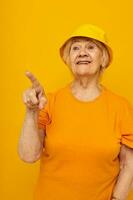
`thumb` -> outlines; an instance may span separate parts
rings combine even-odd
[[[47,102],[46,98],[43,96],[40,98],[39,105],[39,109],[43,109],[45,105]]]
[[[39,109],[43,109],[46,103],[47,103],[47,99],[44,95],[43,96],[40,92],[38,96],[39,100]]]

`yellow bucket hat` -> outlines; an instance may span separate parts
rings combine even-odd
[[[70,40],[72,38],[77,36],[88,37],[99,41],[105,45],[108,51],[110,58],[109,64],[108,64],[109,66],[112,61],[113,55],[113,54],[111,46],[110,46],[108,41],[107,40],[107,36],[105,32],[100,27],[90,24],[84,24],[80,26],[74,31],[73,31],[61,46],[59,50],[60,54],[61,57],[64,62],[65,63],[66,63],[64,59],[63,58],[63,51],[66,44],[68,40]]]

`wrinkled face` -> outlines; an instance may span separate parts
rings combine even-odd
[[[70,48],[69,61],[69,67],[70,67],[73,74],[83,76],[92,75],[100,71],[100,66],[102,63],[102,51],[94,41],[95,40],[93,40],[89,38],[75,37]]]

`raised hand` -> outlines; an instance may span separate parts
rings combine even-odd
[[[26,74],[27,78],[28,77],[32,84],[32,87],[27,89],[27,90],[24,91],[23,96],[23,101],[27,108],[31,109],[32,110],[36,110],[44,108],[44,106],[47,102],[47,100],[44,90],[42,86],[36,78],[31,72],[27,71]]]

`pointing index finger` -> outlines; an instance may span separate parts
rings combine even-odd
[[[41,86],[40,85],[40,84],[38,80],[36,78],[31,72],[27,71],[26,70],[26,75],[30,80],[32,83],[33,87]]]

